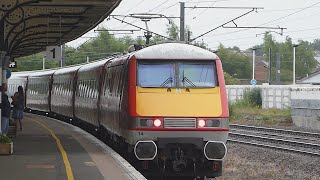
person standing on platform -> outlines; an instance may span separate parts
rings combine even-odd
[[[1,130],[3,134],[7,134],[8,133],[9,125],[9,121],[11,109],[11,106],[8,97],[6,93],[7,89],[7,84],[2,84],[2,86],[0,86],[0,89],[2,93],[2,99],[0,109],[1,107]]]
[[[21,120],[23,119],[24,101],[24,96],[23,87],[21,86],[18,87],[18,92],[15,92],[14,96],[12,96],[12,103],[14,107],[13,108],[13,112],[12,117],[15,121],[15,124],[17,130],[18,128],[18,121],[19,123],[20,130],[22,130],[22,122]]]

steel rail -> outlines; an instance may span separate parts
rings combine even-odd
[[[252,133],[260,133],[260,135],[272,136],[277,137],[287,138],[296,139],[304,140],[309,141],[318,141],[318,139],[311,138],[303,136],[304,137],[295,136],[291,136],[287,134],[283,134],[276,132],[270,132],[272,133],[266,132],[262,132],[258,130],[259,131],[250,131],[239,129],[233,129],[230,131],[234,132],[238,132],[239,131],[243,132],[244,131]]]
[[[248,129],[251,129],[261,131],[272,131],[282,133],[291,134],[295,134],[301,136],[311,136],[320,138],[320,133],[306,132],[293,130],[281,129],[274,128],[260,127],[244,125],[234,124],[229,124],[230,128]]]
[[[237,133],[235,133],[229,132],[229,135],[242,136],[240,137],[250,138],[261,139],[265,140],[281,142],[288,143],[296,145],[297,144],[305,146],[310,146],[316,148],[320,148],[320,145],[319,144],[315,144],[302,142],[289,140],[281,139],[272,138],[268,137],[252,135]]]
[[[238,140],[228,139],[227,142],[239,143],[243,144],[252,145],[260,147],[262,147],[274,149],[283,150],[297,153],[306,154],[316,156],[320,156],[320,153],[317,153],[308,151],[304,151],[290,148],[286,148],[277,146],[275,146],[264,144],[255,143],[251,142],[247,142]]]

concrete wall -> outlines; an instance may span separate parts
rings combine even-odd
[[[244,92],[248,91],[254,88],[260,88],[262,93],[262,108],[281,108],[281,109],[290,107],[290,95],[291,87],[293,87],[294,86],[282,85],[254,85],[256,86],[250,85],[227,85],[227,91],[229,102],[233,102],[237,100],[242,99],[243,97]]]
[[[320,86],[306,85],[258,85],[254,86],[250,85],[227,85],[227,91],[229,102],[233,102],[239,99],[242,99],[244,92],[254,88],[260,88],[262,92],[262,107],[265,108],[281,108],[281,109],[290,107],[292,110],[292,118],[295,125],[299,127],[303,127],[320,130]]]
[[[295,125],[299,127],[305,127],[307,128],[320,130],[320,89],[319,85],[314,87],[302,87],[292,88],[291,93],[292,118]]]

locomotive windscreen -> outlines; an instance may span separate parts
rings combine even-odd
[[[138,75],[137,82],[138,86],[143,87],[174,87],[181,88],[185,87],[192,88],[202,87],[200,88],[209,87],[214,87],[218,85],[215,61],[187,62],[183,62],[179,61],[175,62],[169,62],[153,63],[146,61],[138,63]]]

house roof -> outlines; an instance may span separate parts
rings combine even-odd
[[[301,84],[320,84],[320,71],[317,71],[313,73],[307,77],[303,78],[299,80],[298,79],[296,83]]]

